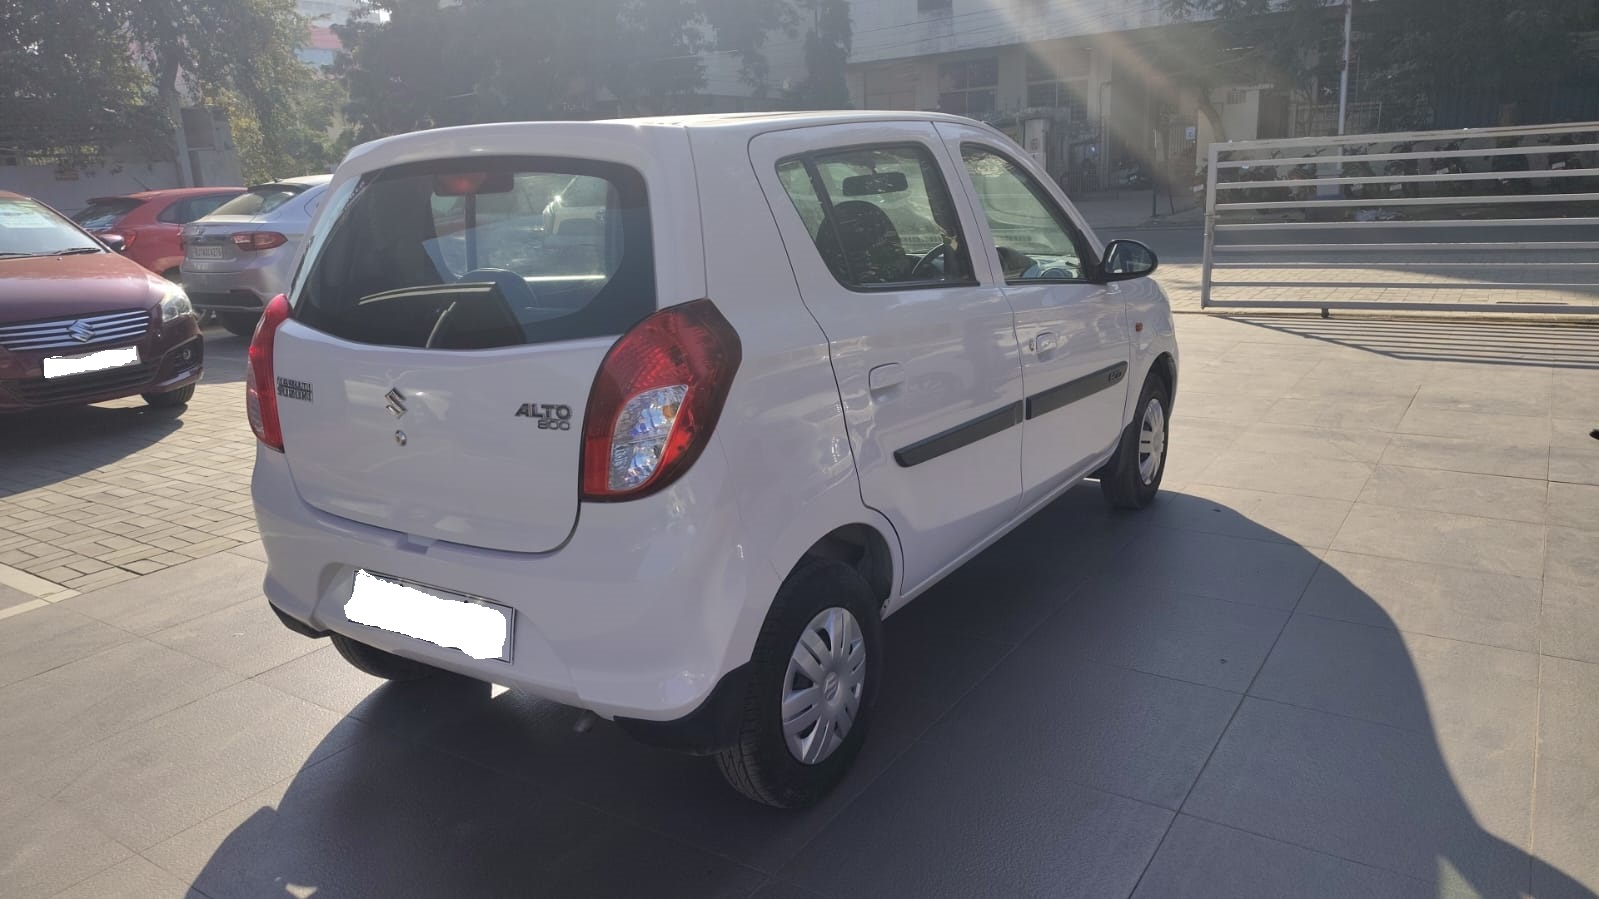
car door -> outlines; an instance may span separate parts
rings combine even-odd
[[[905,591],[911,593],[959,560],[1019,512],[1022,398],[1021,368],[1012,312],[990,267],[980,259],[974,270],[964,235],[977,233],[970,205],[955,202],[951,161],[930,124],[900,121],[806,128],[763,134],[750,143],[751,160],[776,219],[805,305],[826,335],[865,503],[887,516],[902,543]]]
[[[981,213],[979,251],[988,254],[1004,280],[1004,292],[1016,316],[1026,397],[1022,458],[1024,502],[1030,503],[1054,491],[1067,479],[1082,476],[1113,448],[1119,436],[1126,405],[1130,343],[1124,299],[1118,285],[1094,283],[1098,257],[1085,232],[1017,152],[987,130],[941,122],[936,127],[962,165],[962,184]]]

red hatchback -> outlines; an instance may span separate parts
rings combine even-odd
[[[196,188],[155,190],[121,196],[94,198],[85,209],[72,216],[74,220],[86,229],[100,235],[117,235],[123,239],[125,255],[152,271],[175,281],[179,279],[179,267],[184,255],[180,237],[183,225],[205,216],[230,199],[244,192],[244,187],[204,187]]]
[[[0,414],[46,407],[87,404],[138,395],[155,407],[180,406],[190,401],[202,372],[203,342],[194,312],[181,287],[159,277],[122,256],[43,203],[0,190]]]

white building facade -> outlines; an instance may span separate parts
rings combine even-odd
[[[1205,92],[1219,120],[1219,129],[1200,111],[1199,89],[1174,77],[1169,60],[1160,60],[1194,27],[1163,15],[1160,0],[852,0],[854,41],[848,77],[853,102],[860,108],[936,110],[987,120],[1009,133],[1063,182],[1078,190],[1112,187],[1132,169],[1182,175],[1214,140],[1286,135],[1286,95],[1279,96],[1270,84],[1235,84]]]

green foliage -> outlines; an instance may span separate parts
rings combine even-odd
[[[793,92],[789,102],[797,108],[822,109],[848,109],[850,100],[845,74],[852,38],[850,8],[847,0],[800,0],[811,14],[813,23],[805,38],[805,55],[807,76]]]
[[[540,0],[464,0],[441,9],[437,0],[370,0],[352,21],[333,26],[347,50],[334,69],[349,91],[347,114],[363,139],[428,127],[483,122],[671,113],[690,106],[686,99],[705,83],[699,54],[708,50],[738,55],[743,78],[757,96],[768,95],[769,68],[763,52],[768,34],[806,30],[806,56],[811,74],[782,101],[803,106],[843,106],[849,101],[842,77],[850,40],[848,0]]]
[[[7,0],[0,7],[0,92],[5,104],[0,143],[37,155],[50,155],[68,165],[88,164],[111,146],[133,143],[150,152],[172,154],[170,101],[178,97],[223,107],[229,112],[246,172],[291,171],[299,164],[324,169],[340,147],[331,135],[343,100],[341,87],[300,62],[296,53],[306,40],[308,23],[296,13],[294,0]]]
[[[1356,0],[1353,41],[1368,98],[1385,100],[1392,108],[1414,110],[1408,125],[1425,126],[1423,109],[1436,98],[1465,91],[1489,92],[1503,103],[1532,108],[1556,85],[1596,77],[1591,60],[1580,54],[1577,34],[1599,26],[1599,2],[1584,0]],[[1164,0],[1165,11],[1181,18],[1211,18],[1229,46],[1246,48],[1303,91],[1314,79],[1324,85],[1336,83],[1341,66],[1341,0]]]
[[[162,140],[163,118],[144,103],[149,77],[126,52],[127,41],[122,32],[124,10],[119,3],[102,0],[8,0],[0,6],[0,149],[27,157],[46,157],[68,166],[89,164],[110,144],[154,145]]]

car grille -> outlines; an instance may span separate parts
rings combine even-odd
[[[53,320],[0,326],[0,347],[15,352],[68,348],[85,348],[113,342],[124,342],[141,338],[146,334],[150,324],[150,312],[143,310],[91,315]]]
[[[49,380],[42,379],[5,382],[0,383],[27,403],[39,405],[74,402],[116,391],[140,386],[152,379],[159,360],[112,370]]]

